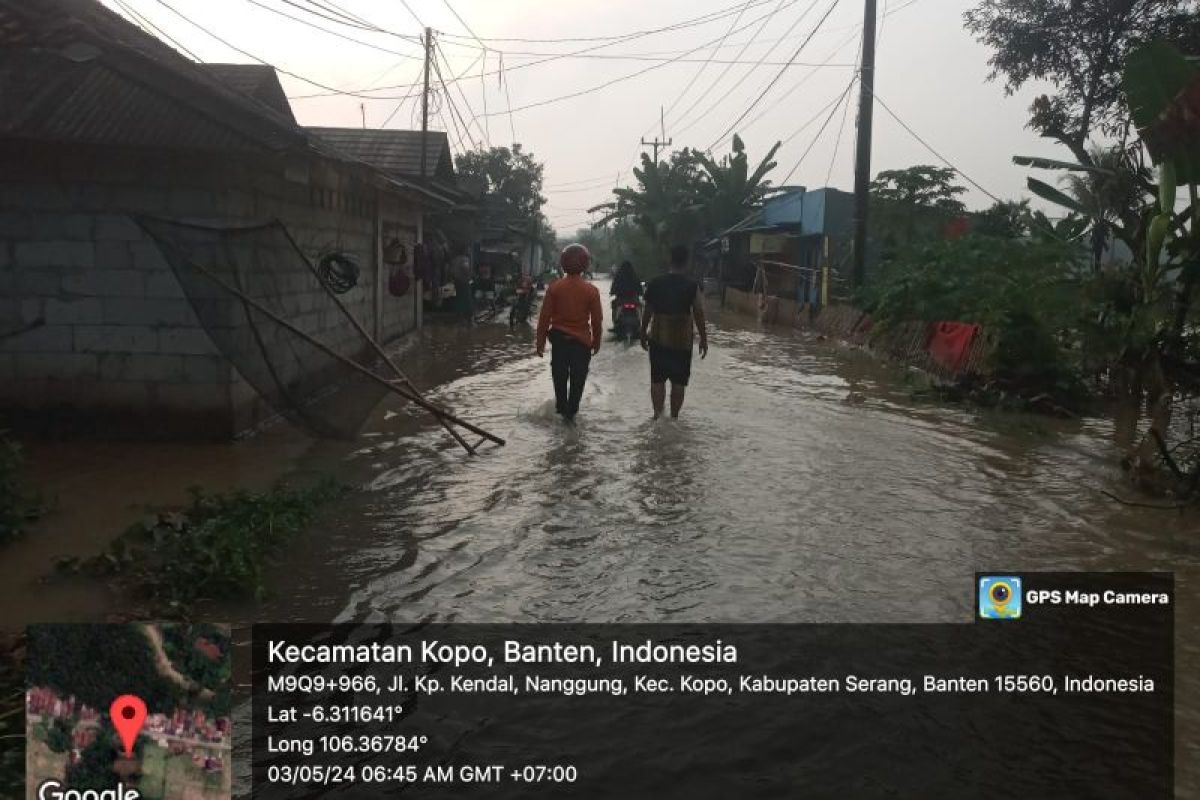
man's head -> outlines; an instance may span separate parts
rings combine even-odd
[[[672,247],[670,251],[670,267],[672,271],[683,271],[688,267],[689,251],[686,245],[679,244]]]

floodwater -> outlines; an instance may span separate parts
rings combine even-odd
[[[467,458],[440,428],[396,402],[385,401],[358,442],[311,444],[285,428],[237,445],[160,449],[146,472],[147,502],[209,476],[220,486],[234,462],[261,484],[284,471],[329,471],[362,490],[337,503],[277,568],[270,599],[257,607],[215,607],[211,613],[266,620],[613,621],[966,621],[971,618],[975,570],[1169,570],[1177,575],[1177,757],[1181,796],[1200,796],[1200,521],[1194,515],[1118,504],[1100,492],[1124,493],[1111,421],[1063,421],[913,402],[908,370],[797,332],[759,330],[744,320],[718,319],[708,359],[698,360],[681,420],[650,420],[647,359],[641,350],[607,342],[594,363],[577,426],[567,428],[553,413],[547,362],[532,356],[532,330],[510,333],[503,323],[464,329],[434,324],[402,358],[415,381],[475,423],[505,437],[509,444]],[[116,478],[97,468],[88,489],[94,506],[120,480],[124,512],[138,495],[137,478]],[[111,500],[88,512],[95,520],[119,517]]]

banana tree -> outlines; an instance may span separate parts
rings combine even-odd
[[[696,153],[697,160],[704,172],[703,202],[704,206],[704,221],[710,233],[716,233],[737,223],[753,208],[761,202],[770,185],[765,176],[778,165],[774,158],[782,143],[777,141],[767,154],[751,173],[743,139],[735,134],[732,141],[732,154],[724,156],[718,161],[703,153]]]
[[[698,226],[702,202],[702,182],[694,152],[685,149],[672,154],[670,160],[655,162],[646,154],[642,155],[641,167],[633,170],[637,185],[633,187],[620,187],[613,190],[614,200],[588,208],[588,213],[603,212],[603,216],[592,225],[595,229],[613,222],[630,221],[649,236],[660,258],[670,244],[681,241],[689,241]]]

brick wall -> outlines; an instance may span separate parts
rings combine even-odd
[[[203,330],[160,250],[127,215],[137,213],[207,221],[259,221],[279,217],[311,258],[330,247],[353,255],[361,268],[360,283],[341,298],[369,332],[375,330],[377,305],[384,314],[377,325],[387,340],[415,327],[414,304],[391,303],[375,257],[375,192],[343,172],[316,161],[284,163],[268,158],[254,164],[106,151],[31,151],[9,153],[0,169],[0,336],[40,321],[39,327],[0,339],[0,407],[18,420],[50,417],[56,426],[67,418],[86,428],[100,426],[151,435],[230,436],[271,416]],[[279,307],[296,324],[349,355],[362,349],[359,335],[330,305],[301,262],[283,280]],[[420,210],[393,200],[388,209],[391,221],[414,225]]]

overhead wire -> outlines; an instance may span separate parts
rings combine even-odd
[[[487,130],[479,121],[479,116],[474,111],[460,83],[455,80],[450,81],[458,91],[469,114],[478,131],[483,135],[483,140],[491,147],[490,137]],[[436,44],[432,61],[436,66],[439,56],[445,64],[449,72],[451,64],[443,51]],[[479,56],[460,72],[451,76],[455,79],[469,73],[472,68],[484,55],[482,50]],[[446,92],[448,100],[452,103],[449,86],[445,82],[439,68],[438,73],[441,84]]]
[[[785,92],[776,99],[774,105],[762,109],[743,126],[743,130],[748,130],[780,104],[798,90],[816,75],[817,71],[813,69],[804,75]],[[827,58],[826,62],[830,61],[849,44],[857,39],[860,33],[853,33],[834,49]],[[851,66],[857,67],[857,63]]]
[[[350,96],[368,99],[382,99],[354,91],[340,89],[272,64],[248,51],[233,44],[204,26],[188,17],[164,0],[156,0],[163,6],[192,26],[198,29],[230,49],[258,63],[273,67],[277,72],[326,90],[336,95]]]
[[[640,76],[661,68],[679,59],[675,58],[662,63],[658,63],[635,72],[614,78],[597,85],[563,95],[525,104],[511,110],[514,112],[526,110],[572,99],[599,91],[608,87]],[[703,43],[685,52],[685,54],[690,54],[709,47],[721,37]],[[742,28],[743,30],[760,21],[761,17],[752,21]],[[797,0],[781,0],[789,5],[799,1]]]
[[[934,148],[897,115],[876,93],[872,91],[872,96],[887,113],[918,142],[923,145],[926,149],[970,184],[995,202],[1001,202],[999,198],[974,180]]]
[[[386,128],[388,124],[395,116],[399,112],[401,108],[408,100],[416,95],[416,87],[401,100],[387,117],[383,121],[380,126],[380,128]]]
[[[708,89],[699,97],[673,121],[672,126],[679,126],[689,115],[725,78],[734,66],[730,64],[721,72],[716,81],[709,85]],[[734,60],[738,61],[761,34],[773,17],[785,7],[782,0],[773,12],[764,19],[759,27],[738,53]],[[723,98],[719,98],[716,103],[711,105],[689,123],[681,128],[675,128],[675,132],[684,133],[706,118],[720,103]],[[743,83],[759,64],[751,68],[730,89],[725,92],[725,96],[732,94]],[[784,37],[781,37],[759,61],[763,61]],[[814,0],[801,16],[801,20],[816,4],[817,0]]]
[[[172,45],[178,50],[190,57],[197,62],[203,62],[198,56],[166,33],[152,22],[148,17],[141,14],[129,4],[124,3],[120,0],[114,0],[115,4],[124,11],[131,20],[148,33],[152,35],[156,34],[165,41]]]
[[[834,141],[834,148],[831,157],[825,181],[826,187],[831,184],[832,173],[836,162],[843,134],[845,129],[845,125],[851,103],[847,101],[842,107],[842,115],[839,125],[838,134]],[[860,38],[860,47],[859,49],[861,61],[861,35]]]
[[[499,79],[502,84],[505,95],[505,100],[511,135],[513,144],[517,144],[518,138],[515,129],[515,125],[508,79],[504,72],[504,54],[502,50],[499,55]]]
[[[725,130],[707,149],[710,151],[727,137],[766,96],[786,71],[787,67],[783,67],[773,78],[741,115],[728,126]],[[794,53],[790,61],[795,59],[808,44],[828,19],[838,4],[840,0],[833,0],[811,33],[800,45]]]
[[[830,108],[830,112],[814,136],[809,145],[793,167],[782,180],[780,184],[786,184],[805,160],[836,113],[841,103],[846,101],[849,96],[851,89],[857,81],[856,75],[847,85],[841,94],[836,100],[824,108]],[[823,108],[807,122],[783,141],[785,144],[793,139],[806,128],[818,119],[825,109]]]
[[[443,92],[447,103],[453,115],[457,115],[458,119],[462,126],[467,138],[471,142],[472,150],[479,148],[474,138],[471,134],[470,128],[454,101],[446,84],[442,75],[439,62],[435,55],[431,62],[433,68]]]
[[[258,0],[245,0],[249,3],[277,15],[343,40],[350,42],[375,50],[395,55],[412,60],[423,60],[422,57],[367,42],[327,28],[268,5]]]

